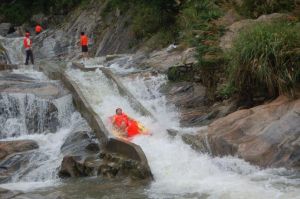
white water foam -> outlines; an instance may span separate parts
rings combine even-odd
[[[36,141],[39,147],[37,150],[31,151],[24,155],[29,157],[28,163],[22,165],[22,168],[17,171],[7,183],[0,185],[1,187],[13,190],[30,191],[48,186],[55,186],[61,183],[58,177],[58,170],[63,158],[63,155],[60,149],[67,137],[75,132],[83,130],[89,131],[90,128],[85,120],[81,117],[80,113],[76,112],[72,102],[72,95],[66,95],[60,98],[51,100],[58,112],[57,118],[59,123],[57,132],[51,133],[45,130],[45,118],[48,111],[48,100],[37,97],[31,94],[17,93],[1,93],[0,102],[2,112],[0,114],[0,123],[1,141],[22,140],[32,140]],[[28,70],[25,73],[17,71],[18,73],[35,78],[36,81],[42,80],[44,81],[48,79],[45,78],[37,72]],[[34,130],[28,130],[28,117],[33,117],[37,117]]]
[[[293,173],[284,169],[272,169],[262,170],[240,159],[233,157],[213,158],[206,154],[197,153],[187,145],[183,143],[180,137],[170,138],[166,132],[166,128],[179,128],[178,114],[174,107],[166,105],[166,100],[163,95],[159,92],[159,88],[165,81],[165,77],[161,76],[144,79],[138,78],[134,80],[128,78],[122,79],[125,85],[155,116],[159,122],[154,122],[149,118],[143,117],[132,108],[127,100],[119,94],[110,81],[108,81],[100,71],[83,73],[78,70],[71,70],[69,73],[79,85],[87,98],[101,118],[105,120],[108,116],[113,115],[116,107],[122,107],[125,112],[129,115],[139,120],[149,128],[153,134],[150,138],[143,136],[135,138],[134,142],[140,145],[145,152],[155,179],[147,192],[150,198],[177,198],[242,199],[272,198],[276,199],[293,198],[300,198],[300,185],[299,176],[295,177]]]

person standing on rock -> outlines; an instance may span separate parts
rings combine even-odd
[[[40,34],[43,29],[42,28],[40,25],[41,24],[37,24],[35,28],[36,35]]]
[[[88,57],[88,38],[83,31],[82,33],[81,31],[80,42],[82,49],[82,55],[85,59],[86,58]]]
[[[26,53],[26,58],[25,65],[29,65],[28,64],[30,58],[32,64],[34,64],[34,60],[32,50],[32,42],[30,38],[30,33],[27,31],[26,30],[25,36],[23,42]]]

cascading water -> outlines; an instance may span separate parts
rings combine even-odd
[[[82,131],[90,131],[90,128],[78,112],[75,111],[72,101],[72,96],[64,91],[57,97],[56,89],[51,97],[51,89],[58,87],[57,92],[64,89],[59,88],[58,82],[50,80],[41,73],[34,70],[30,67],[26,66],[22,66],[21,69],[15,70],[9,73],[5,73],[0,75],[5,81],[12,81],[12,85],[20,85],[20,89],[12,89],[12,92],[0,92],[0,141],[34,140],[40,148],[14,156],[17,158],[21,157],[24,163],[13,175],[1,182],[0,186],[4,188],[27,191],[41,187],[52,186],[60,182],[58,175],[58,170],[63,158],[61,147],[68,136],[75,132]],[[22,65],[24,57],[22,50],[22,38],[13,38],[11,39],[2,39],[3,44],[7,51],[12,64]],[[9,168],[13,161],[10,158],[2,164],[2,168]],[[21,90],[30,90],[37,89],[40,96]],[[49,96],[44,96],[43,88],[50,90]],[[39,86],[47,85],[40,90]]]
[[[85,130],[89,131],[90,130],[86,122],[82,118],[79,113],[75,111],[72,102],[72,96],[68,95],[49,101],[31,95],[23,94],[4,94],[0,100],[2,110],[0,115],[1,137],[1,141],[22,140],[35,140],[39,146],[37,150],[30,152],[28,164],[26,164],[16,173],[12,177],[6,184],[2,184],[1,186],[7,188],[27,189],[34,184],[34,188],[47,185],[52,185],[58,182],[58,169],[61,163],[63,156],[60,149],[67,136],[76,131]],[[51,104],[55,110],[53,113],[49,112],[49,104]]]
[[[23,38],[6,38],[0,37],[0,41],[1,41],[7,53],[9,60],[12,64],[24,64],[25,60],[25,55],[26,54],[22,53],[23,49]]]
[[[145,191],[139,188],[128,188],[118,182],[97,181],[94,177],[91,181],[76,181],[57,188],[59,197],[67,193],[68,198],[77,199],[90,198],[88,199],[105,198],[192,198],[215,199],[248,199],[267,198],[284,199],[288,198],[295,199],[300,198],[300,183],[298,174],[284,169],[270,169],[262,170],[235,157],[213,158],[206,154],[199,154],[183,143],[179,136],[170,139],[165,130],[172,127],[181,131],[191,130],[180,128],[178,120],[179,115],[175,108],[167,104],[165,97],[159,92],[159,88],[166,82],[166,78],[161,75],[154,77],[125,77],[132,72],[136,72],[134,68],[127,69],[128,62],[126,68],[120,67],[116,64],[111,66],[115,72],[121,73],[123,82],[127,87],[155,117],[157,121],[142,116],[134,110],[126,98],[121,96],[113,83],[104,76],[101,71],[83,73],[78,70],[69,70],[68,74],[75,80],[94,109],[107,125],[107,118],[113,115],[116,107],[122,107],[125,112],[140,121],[152,131],[152,136],[137,137],[133,141],[141,146],[147,157],[155,179]],[[31,156],[30,163],[13,176],[6,184],[2,184],[1,187],[12,189],[28,190],[58,183],[57,169],[62,159],[60,148],[65,138],[75,130],[85,130],[89,128],[86,123],[73,108],[70,94],[51,101],[57,109],[58,127],[54,133],[50,133],[43,120],[46,116],[50,105],[47,100],[25,94],[4,94],[0,100],[1,108],[5,114],[0,116],[0,123],[3,134],[2,140],[19,140],[28,139],[35,140],[40,147]],[[21,37],[14,40],[5,40],[4,44],[13,63],[23,63],[24,56],[20,47]],[[13,73],[25,75],[39,81],[50,81],[34,70],[21,69]],[[38,125],[36,129],[29,128],[25,118],[36,112],[35,106],[42,110],[36,116]],[[101,183],[108,183],[101,188]],[[122,61],[129,60],[125,57]],[[48,190],[52,193],[56,191]]]
[[[300,181],[297,173],[283,169],[270,169],[262,170],[257,167],[251,165],[240,159],[233,157],[214,158],[206,154],[200,154],[192,150],[188,145],[184,144],[180,137],[170,138],[166,132],[166,128],[180,129],[180,131],[188,131],[192,129],[183,129],[179,127],[178,113],[174,107],[167,105],[167,101],[163,95],[159,92],[159,88],[166,82],[166,78],[162,75],[148,78],[140,77],[135,78],[129,77],[123,77],[122,80],[124,84],[137,98],[156,117],[157,121],[142,116],[132,108],[128,100],[120,95],[114,85],[104,75],[100,70],[93,72],[81,72],[78,70],[70,70],[69,73],[78,84],[84,94],[102,119],[106,121],[109,116],[113,115],[116,107],[122,107],[127,114],[137,119],[147,126],[153,134],[152,136],[141,136],[134,139],[133,141],[141,146],[146,155],[155,179],[147,190],[148,197],[153,198],[189,198],[230,199],[243,198],[247,199],[258,198],[275,198],[279,199],[288,198],[300,198]],[[129,72],[123,69],[119,70],[118,66],[114,65],[113,70],[120,73],[121,70],[123,76]],[[107,123],[108,128],[112,128]]]

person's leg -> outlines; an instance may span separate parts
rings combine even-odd
[[[32,50],[30,50],[30,56],[31,62],[34,66],[34,61],[33,54]]]
[[[82,54],[83,58],[87,58],[87,54],[88,50],[87,46],[82,46]]]
[[[29,55],[29,50],[26,50],[26,58],[25,65],[28,65],[29,58],[30,54]]]

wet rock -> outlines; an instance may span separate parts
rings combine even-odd
[[[188,134],[184,134],[183,136],[182,134],[182,139],[185,143],[189,145],[195,150],[199,152],[207,152],[208,147],[202,142],[202,140],[200,141],[194,138],[196,137],[193,135]]]
[[[168,135],[174,138],[175,137],[179,134],[179,131],[172,129],[167,129],[167,131]]]
[[[36,149],[39,147],[37,143],[35,141],[31,140],[21,140],[19,141],[0,141],[0,162],[6,158],[8,156],[15,153],[23,152],[31,150]]]
[[[8,33],[11,26],[11,24],[9,23],[0,23],[0,36],[6,36]]]
[[[101,175],[105,177],[112,178],[116,176],[119,171],[119,170],[115,165],[109,164],[111,165],[105,164],[103,164],[99,166],[97,175],[101,176],[99,175]]]
[[[0,92],[10,93],[31,94],[40,98],[45,99],[56,99],[64,96],[68,94],[70,93],[64,89],[61,85],[59,81],[42,81],[38,78],[36,79],[33,77],[23,74],[13,73],[9,71],[1,71],[0,74]],[[43,76],[39,77],[43,79]]]
[[[1,188],[0,189],[0,193],[1,199],[11,199],[16,197],[17,196],[22,194],[22,192],[18,191],[13,191]]]
[[[27,130],[30,132],[37,132],[41,133],[45,131],[49,131],[53,133],[56,132],[59,127],[58,112],[58,110],[55,105],[51,102],[46,102],[46,106],[44,103],[44,107],[38,100],[31,104],[31,111],[26,113],[25,119],[26,121]]]
[[[30,161],[31,156],[32,158],[32,153],[30,152],[24,152],[22,153],[12,154],[2,161],[0,163],[0,183],[8,182],[12,177],[15,174],[21,169],[27,166]]]
[[[67,137],[64,143],[61,147],[61,150],[64,155],[72,155],[83,156],[90,153],[91,152],[97,153],[99,151],[99,147],[98,144],[93,141],[90,137],[88,132],[86,131],[81,131],[73,133]]]
[[[102,152],[96,156],[94,155],[85,157],[79,156],[68,156],[64,157],[59,173],[59,176],[63,178],[68,177],[73,177],[92,176],[96,175],[108,178],[122,177],[134,180],[147,180],[152,179],[152,175],[149,171],[144,165],[137,161],[125,158],[120,156],[116,154],[110,153]]]
[[[206,150],[210,150],[213,155],[223,156],[226,155],[236,155],[252,163],[263,167],[267,167],[271,166],[276,167],[286,167],[300,170],[300,118],[298,113],[300,113],[300,99],[292,101],[285,97],[282,96],[271,103],[255,107],[254,108],[237,111],[223,118],[221,118],[209,125],[206,133],[202,132],[188,139],[191,140],[196,140],[191,143],[201,150],[206,147]]]
[[[85,148],[86,150],[97,153],[98,152],[100,151],[99,144],[95,143],[92,143],[88,144]]]
[[[29,163],[30,159],[34,154],[33,150],[38,148],[38,144],[34,141],[30,140],[22,140],[18,141],[0,141],[0,182],[6,182],[10,180],[12,176],[16,173],[22,168],[27,167],[25,166]]]
[[[209,124],[218,118],[223,117],[231,113],[237,109],[237,102],[233,100],[226,100],[212,104],[208,99],[206,95],[206,88],[200,84],[189,82],[179,82],[175,83],[169,83],[166,87],[162,89],[162,92],[166,94],[168,101],[168,103],[173,104],[179,109],[180,113],[180,120],[181,126],[191,127],[192,126],[204,126]]]
[[[128,159],[117,155],[115,154],[105,153],[101,153],[100,156],[103,161],[103,165],[102,163],[101,166],[102,168],[98,170],[98,175],[110,177],[114,177],[119,176],[127,177],[133,180],[147,180],[152,179],[152,175],[147,167],[140,162],[135,160]]]
[[[88,176],[88,175],[85,171],[84,167],[84,163],[81,156],[65,156],[63,159],[59,173],[59,175],[61,178],[70,177],[81,177]]]

